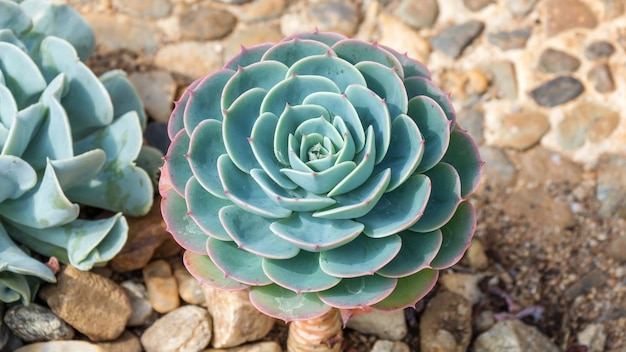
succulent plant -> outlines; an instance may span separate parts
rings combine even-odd
[[[334,307],[350,311],[366,308],[390,310],[412,306],[434,286],[439,271],[456,263],[470,244],[476,223],[475,212],[466,197],[475,190],[480,176],[481,162],[472,138],[457,126],[450,98],[432,83],[429,72],[422,64],[388,47],[347,38],[339,34],[315,32],[290,36],[281,41],[244,49],[220,70],[191,84],[176,104],[168,125],[171,142],[161,176],[162,212],[170,232],[185,250],[184,261],[189,271],[204,284],[226,290],[249,289],[251,302],[262,312],[287,321],[317,318]]]
[[[30,256],[31,251],[61,260],[83,270],[105,263],[119,251],[126,241],[128,225],[122,213],[138,216],[148,212],[153,199],[153,187],[148,173],[134,165],[142,144],[142,127],[146,120],[141,102],[123,71],[111,71],[98,78],[83,62],[90,56],[94,46],[93,30],[76,11],[65,5],[54,5],[42,0],[10,1],[0,0],[0,301],[11,302],[20,300],[27,305],[41,281],[55,282],[54,273],[46,265]],[[81,204],[117,212],[112,217],[94,220],[79,218]]]

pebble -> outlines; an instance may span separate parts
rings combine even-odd
[[[410,352],[410,348],[405,342],[397,341],[381,340],[377,340],[372,347],[371,352]]]
[[[524,28],[511,31],[501,31],[489,33],[487,34],[487,38],[490,43],[499,47],[500,49],[505,50],[521,49],[525,48],[527,42],[531,34],[531,28]]]
[[[167,351],[190,352],[200,351],[208,345],[212,337],[212,320],[206,309],[192,305],[187,305],[181,307],[166,314],[160,318],[152,325],[145,330],[140,339],[142,345],[146,352],[163,352]]]
[[[249,344],[238,347],[226,349],[214,349],[212,348],[204,350],[203,352],[282,352],[282,348],[278,343],[271,341],[262,342]]]
[[[489,68],[492,75],[497,97],[501,99],[514,100],[518,98],[518,87],[514,63],[507,60],[499,60],[490,63]]]
[[[619,114],[603,105],[591,102],[583,101],[570,111],[566,113],[564,118],[557,124],[555,132],[557,140],[561,147],[567,150],[573,150],[580,147],[588,140],[593,143],[600,142],[612,134],[619,123]]]
[[[569,76],[560,76],[541,85],[530,92],[530,95],[535,101],[539,105],[547,107],[552,107],[566,103],[578,97],[583,92],[584,88],[581,82],[576,78]]]
[[[280,25],[282,34],[286,36],[299,33],[305,31],[311,31],[315,30],[336,32],[348,36],[352,36],[356,31],[359,21],[359,15],[357,9],[353,3],[340,0],[329,0],[331,1],[314,2],[303,5],[303,3],[297,3],[289,8],[285,14],[281,16]]]
[[[484,23],[477,20],[471,20],[461,24],[449,26],[433,37],[431,43],[434,48],[455,59],[459,57],[463,52],[482,32],[484,28]]]
[[[472,333],[471,320],[472,308],[470,303],[463,297],[455,293],[447,291],[440,291],[430,300],[422,314],[419,326],[420,346],[422,351],[466,351],[470,343]]]
[[[611,56],[615,51],[615,47],[610,42],[602,40],[598,40],[593,42],[586,46],[584,53],[585,57],[590,60],[597,60],[603,58],[607,58]]]
[[[202,41],[219,39],[230,33],[234,28],[237,22],[236,17],[229,11],[202,5],[197,7],[184,7],[183,11],[180,15],[180,31],[183,40],[193,40]]]
[[[160,201],[154,201],[151,210],[146,215],[139,217],[126,217],[129,227],[128,238],[123,248],[113,259],[110,263],[111,268],[115,271],[120,272],[127,272],[143,268],[151,259],[156,248],[172,236],[166,230],[166,226],[163,220],[160,210]]]
[[[521,218],[531,220],[537,228],[563,229],[574,225],[575,221],[571,208],[568,203],[555,198],[542,189],[533,189],[531,193],[526,189],[522,189],[512,192],[504,202],[502,209],[509,217],[518,219]]]
[[[146,265],[142,270],[143,276],[147,291],[147,295],[153,309],[159,313],[166,313],[172,311],[180,306],[180,299],[178,293],[178,288],[176,280],[172,272],[171,266],[165,260],[155,260]]]
[[[212,346],[218,348],[224,348],[238,346],[246,342],[253,341],[260,339],[267,335],[270,331],[275,323],[275,319],[261,313],[251,304],[247,290],[237,291],[222,291],[206,286],[202,286],[206,301],[208,310],[212,317],[213,321],[213,335]]]
[[[184,266],[183,264],[177,261],[173,266],[174,268],[174,276],[176,280],[180,297],[187,303],[197,305],[205,305],[206,303],[204,295],[199,281],[190,274]]]
[[[280,41],[283,37],[279,29],[275,26],[253,26],[240,31],[236,31],[231,37],[224,49],[224,57],[233,57],[241,51],[242,46],[247,48],[253,46],[264,43]]]
[[[537,112],[521,112],[519,113],[511,114],[504,116],[501,120],[501,124],[498,133],[495,137],[495,144],[504,147],[509,147],[521,150],[525,150],[537,144],[543,136],[548,131],[550,126],[547,118],[544,114]]]
[[[601,352],[605,351],[605,347],[607,339],[607,333],[606,329],[603,324],[598,323],[594,323],[588,325],[585,329],[577,334],[578,343],[587,347],[587,352]]]
[[[125,281],[120,284],[127,294],[132,310],[131,315],[126,325],[131,327],[136,326],[142,326],[146,324],[155,313],[150,302],[147,297],[147,292],[144,284],[131,281]]]
[[[161,18],[169,16],[172,9],[172,5],[170,1],[166,0],[155,0],[151,1],[137,0],[113,0],[112,3],[115,8],[122,12],[136,17],[151,18]]]
[[[248,22],[261,21],[268,20],[277,17],[282,13],[285,8],[287,4],[287,0],[258,0],[253,2],[247,6],[239,13],[239,17],[243,20]]]
[[[600,204],[599,215],[604,218],[613,218],[617,217],[626,218],[626,176],[626,158],[618,154],[606,154],[601,156],[596,167],[598,173],[597,184],[596,197]]]
[[[447,290],[462,296],[472,305],[477,304],[484,295],[481,291],[478,285],[484,276],[481,274],[455,273],[448,273],[441,276],[439,281]]]
[[[544,29],[548,37],[555,36],[570,29],[579,28],[595,28],[598,24],[598,20],[588,6],[583,2],[579,0],[569,0],[565,2],[561,0],[545,0],[543,6],[545,13]]]
[[[457,113],[457,122],[461,128],[465,129],[475,141],[478,146],[484,143],[484,126],[483,128],[484,120],[484,114],[479,108],[473,107]]]
[[[103,341],[115,339],[121,335],[132,312],[129,300],[124,290],[117,284],[111,280],[96,274],[79,270],[67,264],[57,275],[57,284],[45,286],[39,293],[40,297],[46,301],[52,312],[93,341]]]
[[[525,324],[519,320],[515,319],[504,320],[497,323],[490,329],[477,337],[472,346],[473,352],[498,352],[502,351],[515,352],[537,351],[548,352],[560,352],[559,348],[538,330],[534,327]]]
[[[130,80],[135,87],[144,104],[145,109],[150,117],[157,122],[167,122],[171,113],[172,107],[172,103],[177,87],[176,83],[170,73],[164,70],[152,70],[144,72],[134,72],[129,75]]]
[[[582,275],[572,284],[565,290],[564,294],[566,298],[570,301],[581,295],[588,293],[595,288],[603,285],[609,280],[609,276],[605,273],[599,269],[594,269]]]
[[[108,342],[101,342],[97,344],[100,347],[107,352],[142,352],[143,348],[139,339],[136,335],[128,331],[124,331],[124,333],[120,337],[115,340]]]
[[[12,352],[66,352],[70,351],[91,352],[108,352],[99,346],[85,341],[75,340],[70,340],[68,341],[52,341],[29,344],[16,349]]]
[[[504,188],[510,186],[515,182],[517,172],[515,166],[507,155],[502,149],[495,146],[480,146],[479,151],[481,158],[485,163],[482,170],[482,185],[488,185],[494,188]]]
[[[34,342],[54,340],[68,340],[74,338],[74,329],[57,316],[48,308],[32,302],[29,306],[16,305],[8,309],[4,317],[4,322],[14,335],[25,342]]]
[[[471,11],[475,11],[474,12],[482,10],[485,7],[495,2],[493,1],[495,0],[463,0],[463,3],[465,7]]]
[[[540,146],[538,146],[528,151],[520,156],[519,164],[520,168],[519,176],[522,178],[524,183],[528,185],[540,185],[546,188],[553,184],[560,184],[579,185],[582,181],[582,169],[581,165],[560,154]]]
[[[380,32],[380,36],[379,43],[394,48],[401,48],[410,57],[421,62],[425,62],[430,54],[431,48],[430,43],[421,35],[403,22],[399,21],[395,17],[382,11],[377,17],[377,21]]]
[[[546,73],[567,73],[576,71],[580,65],[580,60],[574,56],[562,51],[551,48],[549,48],[543,51],[539,59],[538,67],[539,71]]]
[[[171,72],[181,74],[191,80],[205,76],[218,69],[223,65],[221,55],[216,44],[211,42],[202,43],[186,41],[182,42],[160,46],[155,55],[153,63],[157,67],[171,71]]]
[[[432,27],[435,23],[439,14],[439,6],[437,0],[422,0],[418,2],[411,0],[401,0],[394,12],[394,15],[410,26],[415,29],[428,28]]]
[[[617,261],[622,263],[626,263],[626,234],[613,240],[608,243],[607,248],[607,254],[612,258]]]
[[[538,0],[508,0],[507,5],[510,11],[519,17],[525,17],[534,7],[537,1]]]
[[[102,52],[109,52],[119,50],[126,50],[140,52],[147,54],[152,54],[156,52],[159,45],[157,37],[157,33],[154,29],[152,23],[147,20],[139,18],[131,17],[122,14],[110,15],[95,13],[84,15],[85,19],[89,22],[93,29],[96,38],[96,42]]]
[[[489,310],[481,310],[475,317],[473,320],[473,326],[475,333],[479,334],[488,330],[493,326],[496,322],[493,311]]]
[[[348,320],[346,327],[350,328],[365,334],[372,334],[382,339],[396,341],[400,340],[407,334],[408,330],[403,310],[391,311],[382,311],[374,310],[367,313],[355,315]]]
[[[588,78],[592,85],[594,86],[595,90],[601,93],[606,93],[615,90],[615,86],[612,73],[609,66],[605,63],[601,63],[593,67],[588,73]]]

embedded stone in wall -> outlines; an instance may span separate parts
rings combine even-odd
[[[453,58],[458,58],[463,52],[482,32],[484,28],[484,23],[477,20],[471,20],[461,24],[449,26],[434,37],[431,41],[432,46],[436,49]]]
[[[580,64],[580,60],[576,57],[562,51],[551,48],[547,48],[541,55],[539,59],[538,67],[539,71],[546,73],[553,73],[574,72],[579,68]]]
[[[523,28],[521,29],[517,29],[509,32],[505,31],[502,31],[490,33],[487,34],[487,38],[490,43],[497,46],[502,50],[523,49],[526,45],[527,41],[531,34],[531,28]]]
[[[570,76],[560,76],[545,83],[534,89],[530,94],[537,104],[546,107],[552,107],[566,103],[578,97],[583,92],[584,88],[581,82],[575,78]]]
[[[587,77],[594,87],[596,91],[602,93],[606,93],[615,90],[614,80],[609,66],[605,63],[594,66],[589,72]]]
[[[598,20],[588,6],[583,2],[579,0],[570,0],[566,1],[558,0],[547,0],[542,3],[545,14],[544,30],[549,38],[571,29],[578,28],[595,28],[598,24]]]

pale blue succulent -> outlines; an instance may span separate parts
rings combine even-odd
[[[12,1],[0,0],[0,301],[29,303],[41,280],[55,282],[54,274],[47,266],[30,256],[31,250],[47,257],[53,256],[82,270],[106,263],[120,250],[126,241],[128,226],[122,213],[137,216],[147,213],[153,201],[153,186],[147,172],[134,164],[142,146],[142,127],[146,124],[142,103],[123,71],[111,71],[98,78],[84,63],[94,49],[93,30],[77,12],[67,5],[56,5],[40,0]],[[81,205],[109,210],[117,214],[104,219],[94,220],[79,218]]]
[[[314,32],[295,35],[281,41],[245,49],[220,70],[193,83],[177,103],[169,123],[170,146],[160,182],[163,215],[170,232],[186,251],[184,261],[189,271],[204,284],[226,290],[249,289],[251,302],[263,313],[289,321],[318,317],[333,307],[348,310],[369,308],[389,310],[412,306],[434,286],[440,270],[457,263],[469,245],[476,225],[475,211],[466,197],[474,191],[480,178],[481,161],[472,138],[456,126],[454,109],[447,95],[434,85],[425,66],[387,47],[344,37],[338,34]]]

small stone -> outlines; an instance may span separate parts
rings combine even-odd
[[[477,274],[455,273],[449,273],[442,276],[439,281],[447,290],[460,295],[473,305],[479,302],[484,295],[483,294],[478,286],[479,282],[483,279],[483,275]]]
[[[481,310],[478,314],[474,319],[473,324],[474,329],[476,333],[481,333],[486,331],[490,329],[496,322],[493,311],[489,310]]]
[[[601,115],[597,115],[597,118],[593,120],[587,134],[587,138],[590,142],[594,143],[598,143],[604,140],[610,136],[616,129],[620,121],[620,117],[618,113],[614,111],[606,109]]]
[[[548,48],[540,55],[538,67],[539,71],[546,73],[554,73],[573,72],[577,70],[580,65],[580,60],[577,58],[562,51],[556,50],[557,49]]]
[[[152,54],[157,50],[158,46],[157,32],[154,29],[152,24],[147,20],[127,16],[122,14],[111,15],[95,14],[85,14],[85,18],[93,28],[96,39],[96,43],[103,52],[107,52],[121,50],[126,50],[138,52],[140,51],[146,54]]]
[[[177,87],[176,83],[169,72],[164,70],[155,70],[144,72],[134,72],[129,75],[130,80],[136,88],[139,95],[149,116],[153,118],[156,122],[168,123],[172,108],[171,103],[174,99],[174,95]]]
[[[166,313],[172,311],[180,306],[177,283],[172,273],[171,267],[165,260],[155,260],[144,267],[142,271],[144,280],[146,286],[148,298],[154,310],[160,313]]]
[[[559,348],[538,330],[534,327],[525,324],[519,320],[515,319],[504,320],[497,323],[489,330],[479,335],[474,342],[472,347],[472,351],[477,352],[498,352],[502,351],[515,352],[537,351],[548,352],[560,352]]]
[[[241,51],[242,46],[246,48],[254,46],[259,44],[280,41],[283,37],[278,28],[274,26],[262,25],[264,26],[254,26],[234,33],[230,38],[224,49],[224,56],[228,58],[234,57],[236,55]]]
[[[600,41],[595,41],[589,44],[585,49],[584,54],[587,59],[592,60],[597,60],[603,58],[607,58],[611,56],[615,51],[615,47],[609,42],[602,40],[598,40]]]
[[[394,12],[394,15],[401,19],[403,22],[416,29],[432,27],[436,21],[439,14],[439,6],[437,0],[424,0],[417,2],[413,0],[401,0]]]
[[[145,286],[141,283],[136,283],[132,281],[125,281],[120,284],[127,294],[132,308],[132,313],[126,325],[131,327],[136,326],[144,326],[153,315],[154,311],[147,297],[147,292]]]
[[[514,64],[506,59],[501,61],[494,61],[489,64],[489,69],[493,77],[493,81],[495,86],[497,97],[502,99],[513,100],[517,99],[518,95],[517,80]]]
[[[422,315],[419,326],[420,342],[421,351],[466,351],[469,345],[472,334],[471,319],[472,309],[470,303],[460,295],[447,291],[441,291],[429,301]]]
[[[609,242],[607,246],[607,253],[610,257],[619,262],[626,263],[626,236],[621,236]]]
[[[566,76],[560,76],[549,81],[541,85],[530,92],[530,94],[537,104],[546,107],[552,107],[566,103],[578,97],[583,92],[584,88],[581,82],[574,77]]]
[[[467,250],[464,258],[469,264],[472,269],[479,270],[483,270],[487,268],[489,263],[484,247],[481,241],[475,238],[471,242],[471,246]]]
[[[543,6],[545,10],[545,31],[548,37],[554,36],[568,30],[576,28],[586,28],[590,29],[595,28],[598,24],[598,20],[588,6],[583,2],[579,0],[569,0],[565,2],[561,0],[545,0]]]
[[[600,207],[598,214],[603,218],[613,218],[617,217],[626,218],[626,176],[626,158],[617,154],[605,154],[600,157],[597,164],[596,169],[598,173],[597,183],[596,198],[600,203]]]
[[[231,348],[227,349],[212,349],[214,348],[204,350],[203,352],[282,352],[282,348],[278,343],[271,341],[265,341],[267,342],[262,342],[244,345],[240,347]]]
[[[615,86],[612,74],[610,68],[607,63],[603,63],[595,66],[589,71],[587,77],[597,91],[601,93],[605,93],[610,92],[615,90]]]
[[[479,109],[473,107],[467,110],[463,110],[457,114],[457,122],[461,128],[465,129],[475,141],[477,145],[483,144],[484,140],[483,123],[484,125],[484,116],[483,112]]]
[[[117,284],[111,280],[96,274],[79,270],[68,264],[57,274],[57,284],[44,287],[39,294],[45,300],[52,312],[93,341],[102,341],[115,339],[121,335],[132,312],[129,300],[124,290]]]
[[[556,131],[556,137],[561,147],[567,150],[573,150],[583,145],[586,140],[596,143],[601,141],[609,136],[613,133],[619,122],[619,114],[600,104],[589,102],[581,102],[575,108],[568,112],[557,126]]]
[[[524,29],[519,29],[508,32],[504,31],[495,32],[487,34],[487,38],[490,43],[497,46],[501,49],[504,50],[521,49],[525,48],[527,41],[531,34],[531,28],[522,28]]]
[[[532,221],[534,225],[540,228],[546,227],[549,228],[556,228],[560,229],[569,227],[575,225],[575,220],[569,204],[563,201],[555,199],[542,189],[535,189],[531,192],[525,189],[513,191],[506,199],[502,207],[504,212],[512,218],[520,219],[520,218]]]
[[[508,0],[507,4],[510,11],[514,13],[518,17],[523,17],[527,15],[531,11],[535,5],[537,0]]]
[[[113,0],[113,6],[120,11],[135,17],[154,18],[160,18],[167,17],[171,12],[172,6],[171,2],[164,0],[155,0],[151,1],[137,0]]]
[[[406,343],[399,341],[377,340],[372,347],[371,352],[410,352],[410,348]]]
[[[240,14],[240,18],[245,21],[251,22],[256,21],[262,21],[277,17],[282,13],[287,4],[287,0],[258,0],[253,2],[242,10]]]
[[[453,58],[459,57],[463,52],[482,32],[484,28],[484,23],[477,20],[471,20],[462,24],[449,26],[431,39],[432,46],[436,49]]]
[[[377,17],[377,21],[380,33],[379,43],[394,48],[403,48],[407,55],[412,58],[419,61],[426,61],[431,50],[429,42],[425,39],[416,31],[395,17],[382,11]]]
[[[99,346],[85,341],[73,340],[68,341],[56,341],[42,342],[31,344],[26,345],[16,349],[12,352],[65,352],[69,351],[92,352],[107,352]]]
[[[587,346],[587,352],[601,352],[605,351],[605,347],[607,338],[607,333],[606,329],[603,324],[594,323],[587,326],[584,330],[577,334],[578,343],[582,345]]]
[[[511,147],[520,150],[525,150],[537,144],[550,127],[549,122],[546,116],[537,112],[522,112],[504,116],[501,121],[501,125],[496,136],[495,143],[500,146]]]
[[[503,150],[495,146],[479,146],[479,152],[481,158],[485,163],[482,172],[482,183],[490,186],[494,188],[504,188],[512,185],[515,181],[517,172],[515,166]]]
[[[154,201],[149,213],[141,217],[126,217],[129,227],[128,238],[122,249],[113,259],[110,263],[111,268],[118,272],[126,272],[143,268],[151,259],[156,248],[171,236],[166,230],[166,226],[163,220],[160,209],[160,201]]]
[[[465,7],[471,11],[475,11],[474,12],[482,10],[485,7],[493,3],[495,1],[491,0],[463,0]]]
[[[126,352],[142,352],[143,350],[141,343],[138,337],[129,331],[125,331],[120,337],[115,340],[108,342],[101,342],[96,345],[100,346],[105,352],[117,352],[121,351]]]
[[[202,41],[218,39],[224,37],[234,29],[237,21],[235,16],[226,10],[201,5],[198,7],[184,7],[183,11],[180,15],[180,31],[183,40],[193,40]]]
[[[560,121],[556,127],[556,137],[557,141],[562,148],[566,150],[574,150],[582,146],[585,142],[587,130],[591,120],[591,116],[579,113],[577,109],[573,109],[571,113],[566,115],[564,119]]]
[[[594,269],[581,276],[571,285],[565,290],[564,295],[568,300],[572,300],[581,295],[585,294],[589,292],[594,288],[601,286],[605,284],[610,277],[599,269]]]
[[[403,310],[391,311],[379,311],[375,310],[370,312],[353,316],[348,321],[346,326],[362,333],[375,335],[383,339],[396,341],[401,339],[407,334],[408,330]]]
[[[211,340],[212,334],[212,320],[206,309],[192,305],[187,305],[181,307],[166,314],[160,318],[143,333],[140,340],[146,352],[172,351],[187,352],[199,351],[205,348]]]
[[[577,185],[581,183],[582,179],[582,169],[581,165],[560,154],[539,146],[527,151],[520,156],[519,164],[520,169],[519,176],[525,181],[522,183],[529,184],[542,185],[548,187],[552,184],[560,184]]]
[[[199,282],[196,278],[194,278],[180,262],[176,262],[174,266],[174,276],[176,280],[179,292],[179,296],[187,303],[197,305],[203,305],[206,303],[203,291]]]
[[[235,291],[223,291],[206,286],[202,286],[207,304],[207,308],[213,319],[213,335],[212,346],[218,348],[224,348],[237,346],[249,341],[254,341],[262,338],[268,334],[275,323],[275,319],[268,316],[258,311],[252,304],[249,299],[249,294],[247,290]]]
[[[54,340],[68,340],[74,338],[74,330],[67,324],[46,307],[32,303],[28,306],[19,305],[11,307],[4,316],[4,322],[13,334],[25,342],[34,342]]]
[[[165,45],[160,47],[154,57],[154,66],[168,70],[173,73],[177,73],[185,76],[190,79],[194,79],[205,76],[218,69],[223,66],[221,55],[216,44],[210,42],[206,43],[192,42],[181,42],[173,44]]]
[[[329,0],[309,3],[299,2],[296,3],[288,9],[287,13],[282,16],[280,21],[281,31],[285,36],[299,33],[305,31],[312,31],[316,29],[323,32],[327,31],[336,32],[347,36],[351,36],[356,32],[359,21],[359,16],[358,11],[353,3],[340,0]]]

